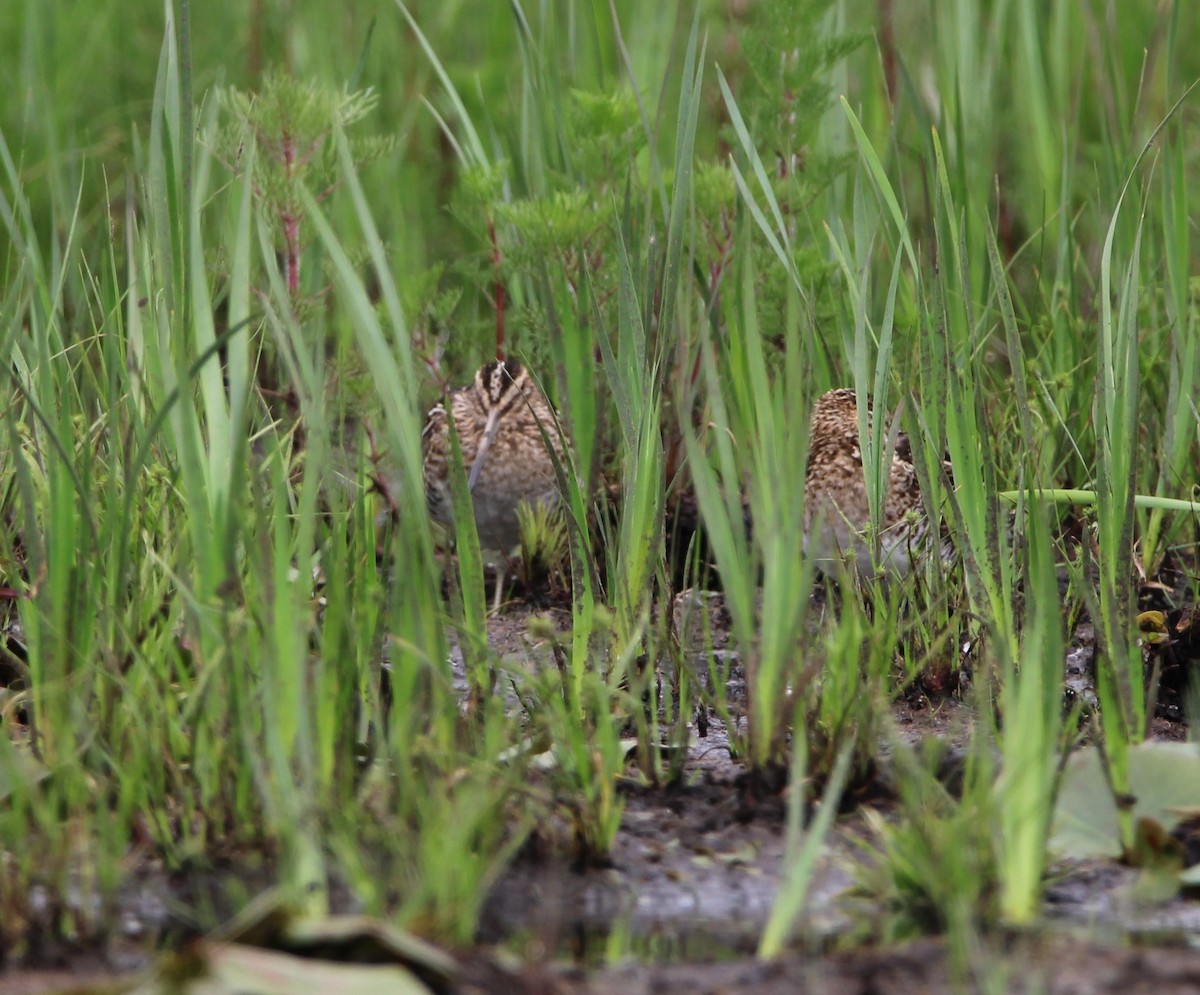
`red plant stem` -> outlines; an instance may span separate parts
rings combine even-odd
[[[885,84],[890,104],[894,107],[898,96],[897,88],[898,62],[895,36],[892,0],[878,0],[878,11],[879,27],[878,34],[884,73]]]
[[[298,296],[300,273],[300,225],[298,217],[288,212],[282,216],[286,249],[285,253],[286,277],[289,294],[293,297]]]
[[[281,217],[285,244],[285,259],[286,279],[289,295],[294,298],[298,295],[300,272],[300,247],[299,236],[300,220],[299,215],[286,210]],[[292,181],[295,169],[296,153],[293,136],[285,131],[280,146],[284,169],[289,187]]]
[[[256,80],[260,77],[263,61],[263,48],[262,44],[263,26],[263,0],[252,0],[250,6],[248,40],[247,75],[249,80]]]
[[[506,302],[506,295],[501,276],[502,255],[498,242],[494,218],[488,217],[488,231],[492,246],[492,261],[495,272],[494,285],[494,306],[496,314],[496,359],[501,362],[505,359],[504,342],[504,321]]]
[[[690,377],[688,383],[689,386],[695,386],[698,380],[701,369],[701,364],[702,358],[701,353],[697,351],[693,362]]]

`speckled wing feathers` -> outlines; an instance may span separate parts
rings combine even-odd
[[[861,571],[870,561],[870,551],[863,537],[871,522],[859,438],[855,392],[849,388],[827,392],[817,400],[812,415],[805,485],[805,552],[821,561],[852,560],[854,569]],[[912,556],[920,551],[928,527],[923,510],[917,473],[911,462],[911,445],[902,432],[896,440],[889,469],[888,490],[882,512],[880,543],[883,566],[902,574],[909,570]]]

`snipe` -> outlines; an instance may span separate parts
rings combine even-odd
[[[559,494],[551,451],[562,464],[564,459],[562,440],[552,405],[520,364],[509,360],[489,362],[479,369],[471,385],[452,391],[429,412],[422,434],[423,469],[427,500],[432,516],[444,524],[452,524],[452,504],[449,478],[451,454],[448,419],[453,419],[468,477],[480,547],[506,557],[520,541],[517,507],[523,499],[530,504],[558,502]]]
[[[812,412],[805,486],[805,552],[825,567],[844,561],[859,575],[864,575],[873,560],[865,536],[871,521],[860,445],[855,390],[838,388],[819,397]],[[900,576],[909,572],[914,561],[930,553],[929,529],[907,435],[899,433],[892,455],[880,525],[880,566]],[[940,555],[947,556],[948,548],[938,542]]]

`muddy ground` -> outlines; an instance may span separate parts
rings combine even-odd
[[[537,851],[524,853],[497,886],[485,910],[480,940],[509,943],[531,962],[574,961],[555,973],[570,991],[623,995],[664,992],[688,993],[761,992],[898,993],[972,990],[974,982],[953,968],[942,940],[933,939],[882,949],[846,943],[861,932],[863,899],[850,894],[868,833],[861,808],[869,805],[887,814],[892,806],[885,785],[868,786],[837,824],[819,864],[802,923],[800,950],[768,966],[753,960],[756,943],[772,907],[784,867],[784,805],[781,799],[757,799],[745,789],[742,767],[730,758],[728,738],[718,719],[710,716],[707,735],[699,735],[694,723],[684,783],[663,789],[627,784],[623,822],[608,867],[577,871]],[[1046,895],[1045,919],[1035,936],[994,936],[968,958],[981,977],[1005,979],[1003,990],[1062,992],[1179,992],[1200,990],[1200,954],[1189,949],[1200,941],[1200,903],[1184,898],[1153,906],[1138,906],[1130,896],[1136,872],[1113,862],[1062,863],[1053,868]],[[912,694],[897,702],[893,713],[899,735],[911,744],[932,737],[948,744],[951,758],[968,742],[973,712],[957,698]],[[1091,695],[1087,665],[1095,640],[1086,624],[1077,629],[1064,668],[1064,701]],[[519,653],[525,622],[520,612],[494,622],[494,642],[506,652]],[[1183,723],[1160,717],[1151,724],[1154,738],[1181,739],[1187,735]],[[629,959],[623,966],[604,966],[616,951]]]
[[[851,941],[863,923],[862,904],[849,893],[868,833],[862,812],[868,805],[889,812],[887,791],[867,792],[840,818],[818,866],[795,951],[768,965],[754,960],[755,945],[772,907],[785,865],[784,804],[780,798],[760,798],[745,789],[742,767],[731,759],[728,739],[720,721],[711,716],[705,736],[693,726],[684,778],[675,787],[649,787],[632,777],[622,785],[626,808],[608,866],[577,869],[535,838],[496,886],[484,909],[474,964],[488,966],[460,991],[560,992],[575,995],[640,995],[646,993],[818,992],[839,995],[977,990],[976,978],[985,977],[1013,992],[1194,992],[1200,983],[1200,903],[1183,898],[1152,906],[1138,906],[1130,896],[1134,871],[1111,862],[1065,863],[1052,869],[1044,921],[1034,935],[990,935],[967,959],[974,972],[956,971],[943,940],[931,938],[881,949]],[[0,973],[0,993],[87,991],[145,966],[148,941],[169,922],[168,905],[188,898],[188,887],[151,876],[128,891],[125,937],[105,953],[63,958],[59,970]],[[968,739],[972,712],[954,697],[935,700],[916,694],[896,703],[894,716],[904,738],[914,742],[934,736],[959,749]],[[537,652],[526,635],[532,611],[517,607],[491,621],[492,646],[512,660]],[[514,974],[499,966],[489,952],[501,944],[533,967]],[[1066,666],[1065,684],[1084,686],[1077,669],[1088,638],[1084,632]],[[1154,735],[1177,740],[1187,732],[1181,723],[1159,718]]]

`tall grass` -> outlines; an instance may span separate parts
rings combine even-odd
[[[893,258],[906,261],[900,300],[915,302],[916,349],[897,343],[894,351],[922,356],[918,370],[904,369],[902,379],[920,378],[924,448],[937,454],[944,443],[955,469],[949,508],[975,614],[986,627],[985,655],[975,665],[976,693],[987,715],[993,694],[1004,718],[997,736],[1005,760],[996,787],[1002,828],[994,841],[1001,895],[998,914],[1019,922],[1036,915],[1048,815],[1054,796],[1053,762],[1060,720],[1054,705],[1062,621],[1043,616],[1039,604],[1051,595],[1042,509],[1017,509],[1015,520],[997,500],[999,491],[1053,502],[1085,499],[1098,505],[1096,543],[1099,584],[1089,610],[1105,632],[1099,672],[1103,724],[1115,791],[1128,789],[1125,748],[1144,734],[1146,717],[1140,654],[1128,635],[1134,610],[1134,506],[1155,506],[1145,495],[1160,486],[1157,459],[1131,441],[1179,419],[1170,399],[1177,376],[1165,377],[1167,408],[1141,392],[1151,350],[1171,351],[1174,334],[1143,282],[1151,272],[1178,270],[1183,242],[1165,241],[1166,256],[1145,235],[1155,186],[1167,205],[1180,195],[1174,172],[1154,176],[1136,168],[1136,157],[1184,90],[1178,85],[1164,98],[1163,76],[1092,33],[1112,71],[1096,85],[1083,85],[1071,56],[1054,57],[1050,39],[1096,28],[1089,12],[1059,4],[1020,4],[991,12],[986,22],[971,4],[942,11],[927,54],[910,57],[903,100],[894,109],[897,135],[911,113],[931,137],[908,159],[890,136],[871,135],[861,122],[881,122],[868,97],[862,113],[847,109],[856,143],[877,195]],[[1008,65],[1023,81],[1009,101],[997,91],[996,65]],[[1026,154],[1006,162],[998,135],[1027,135]],[[1162,38],[1176,38],[1184,8],[1162,9]],[[1069,479],[1095,485],[1095,493],[1057,491]],[[1162,555],[1153,544],[1164,519],[1153,512],[1149,556]],[[1194,358],[1175,351],[1184,378],[1194,375]],[[966,793],[962,803],[991,810],[992,801]],[[1081,193],[1080,170],[1100,183]],[[928,65],[959,67],[923,77]],[[1185,430],[1195,453],[1194,419]]]
[[[337,816],[355,798],[391,827],[395,840],[374,859],[397,864],[413,884],[405,915],[430,920],[439,932],[467,937],[488,882],[523,835],[524,818],[509,825],[499,812],[520,782],[520,759],[430,792],[422,764],[450,775],[461,747],[431,535],[424,514],[411,514],[389,537],[378,532],[362,459],[350,494],[335,481],[334,457],[344,419],[327,367],[323,319],[303,318],[276,265],[272,218],[253,184],[252,147],[239,174],[213,190],[215,102],[201,119],[191,196],[184,198],[180,61],[169,21],[147,140],[137,147],[145,172],[133,179],[111,248],[90,261],[70,228],[62,251],[44,256],[16,165],[8,158],[9,224],[17,248],[4,306],[12,319],[11,517],[17,533],[6,545],[28,660],[28,749],[50,774],[41,784],[15,782],[5,820],[6,848],[16,853],[32,834],[47,841],[43,852],[4,877],[6,908],[18,911],[36,879],[63,894],[80,854],[108,886],[131,839],[145,838],[176,867],[201,859],[214,847],[264,846],[279,853],[279,880],[292,900],[320,912],[332,874],[331,853],[350,853],[362,827]],[[343,144],[342,175],[381,288],[384,319],[368,299],[362,278],[312,197],[304,207],[335,277],[339,313],[369,363],[386,438],[399,468],[401,507],[423,509],[416,380],[391,268]],[[303,427],[269,412],[254,387],[257,368],[270,356],[285,370]],[[498,758],[517,730],[495,707],[478,735],[485,755]],[[456,826],[455,872],[449,875],[418,842],[441,837]],[[359,784],[363,749],[395,774]],[[77,935],[104,931],[103,917],[65,928]],[[91,334],[79,336],[76,306]]]

